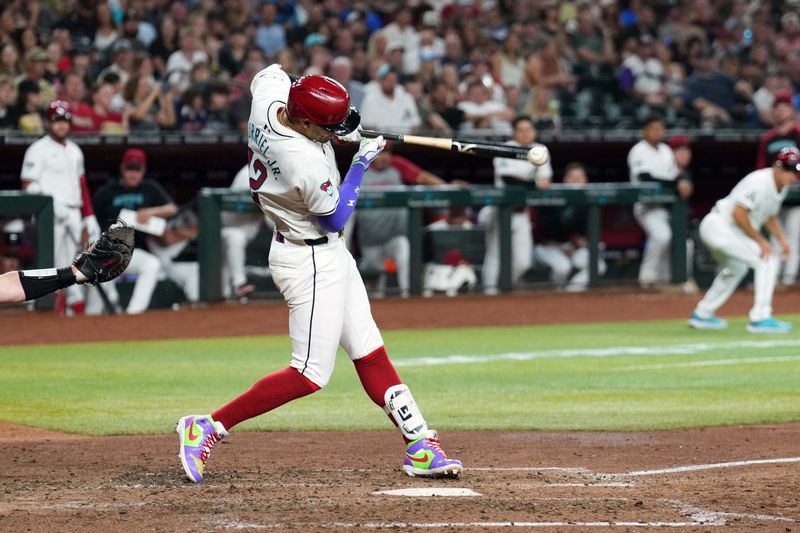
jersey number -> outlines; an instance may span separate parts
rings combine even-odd
[[[248,148],[248,166],[252,163],[254,172],[256,177],[255,178],[251,177],[249,180],[249,184],[252,191],[257,191],[263,184],[267,177],[267,169],[263,162],[258,158],[254,158],[254,154],[252,150]]]
[[[257,205],[261,206],[261,202],[256,191],[258,191],[265,181],[267,177],[267,170],[263,162],[258,158],[254,158],[254,152],[248,148],[248,167],[252,164],[256,178],[250,177],[249,179],[249,183],[253,200]]]

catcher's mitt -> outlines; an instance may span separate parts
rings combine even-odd
[[[99,239],[85,250],[79,252],[73,261],[73,265],[87,278],[87,283],[92,285],[112,280],[119,276],[127,267],[131,260],[134,248],[134,228],[118,221],[102,233]]]

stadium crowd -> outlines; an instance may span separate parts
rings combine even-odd
[[[638,0],[616,1],[488,0],[368,1],[254,0],[15,0],[5,2],[0,15],[0,129],[37,134],[44,132],[42,113],[57,95],[74,105],[73,132],[117,134],[146,131],[214,132],[245,128],[249,107],[249,81],[262,67],[277,61],[289,72],[331,75],[348,88],[366,127],[511,134],[510,119],[521,113],[532,117],[539,130],[584,125],[634,126],[653,111],[664,115],[667,127],[715,126],[770,127],[774,95],[787,92],[798,106],[800,86],[800,21],[798,0]]]

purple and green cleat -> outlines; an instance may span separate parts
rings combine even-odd
[[[228,434],[222,424],[213,420],[210,415],[191,415],[181,418],[178,422],[176,428],[180,441],[179,458],[188,478],[195,483],[202,483],[206,462],[215,443]]]
[[[410,476],[438,478],[457,478],[464,469],[460,460],[449,459],[441,448],[437,432],[433,430],[428,430],[426,436],[408,443],[403,468],[404,472]]]

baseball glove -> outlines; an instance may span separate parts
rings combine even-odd
[[[99,239],[85,250],[79,252],[73,261],[73,265],[88,279],[85,283],[94,285],[112,280],[119,276],[127,267],[131,260],[134,248],[134,228],[120,221],[118,221],[102,233]]]

